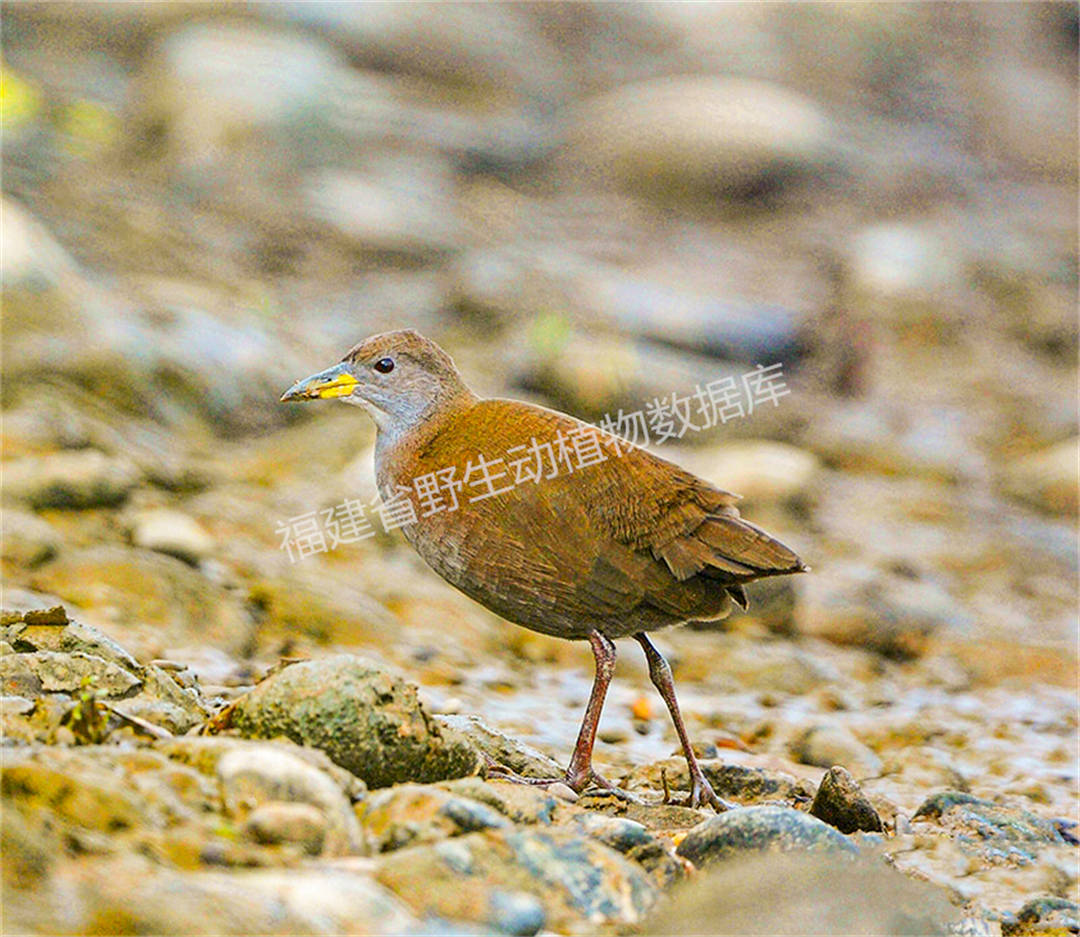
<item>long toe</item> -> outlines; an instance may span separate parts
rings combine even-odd
[[[703,776],[695,780],[685,805],[694,808],[710,806],[718,813],[733,809],[735,805],[728,803],[716,795],[708,781]]]

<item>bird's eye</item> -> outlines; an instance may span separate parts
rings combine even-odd
[[[387,357],[377,361],[373,366],[376,371],[383,374],[390,373],[394,368],[395,364],[392,358]]]

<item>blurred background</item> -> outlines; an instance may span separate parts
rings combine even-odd
[[[279,393],[373,332],[413,326],[445,346],[476,391],[535,400],[593,420],[762,365],[782,364],[788,397],[656,451],[744,498],[743,513],[795,546],[814,570],[796,582],[757,584],[749,613],[702,631],[664,634],[697,739],[738,738],[744,747],[816,764],[796,743],[810,720],[842,722],[870,763],[897,761],[879,790],[916,805],[929,786],[984,784],[1074,813],[1077,604],[1077,5],[1061,3],[524,4],[298,3],[5,3],[3,10],[3,568],[5,591],[52,594],[142,658],[167,658],[191,669],[208,699],[230,700],[280,657],[358,650],[404,670],[436,711],[474,713],[565,760],[591,679],[587,650],[506,626],[432,575],[395,533],[290,561],[277,526],[295,516],[373,494],[371,423],[353,407],[278,405]],[[598,761],[612,771],[668,753],[674,742],[662,714],[634,705],[649,686],[642,665],[624,662],[603,725]],[[991,743],[973,741],[1018,723],[1046,729]],[[560,706],[536,718],[537,693]]]

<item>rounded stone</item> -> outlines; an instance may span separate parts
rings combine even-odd
[[[678,854],[699,866],[711,864],[744,854],[765,851],[825,850],[855,855],[858,850],[845,836],[822,821],[799,811],[784,807],[766,805],[732,810],[712,817],[690,830],[677,849]]]
[[[231,724],[247,737],[272,738],[283,735],[297,743],[322,749],[332,760],[376,788],[406,781],[426,783],[472,774],[479,768],[476,750],[462,738],[440,728],[421,705],[415,687],[365,659],[347,654],[319,660],[307,660],[290,666],[268,678],[238,700],[230,716]]]

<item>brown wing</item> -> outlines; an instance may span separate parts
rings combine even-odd
[[[746,606],[743,581],[805,569],[793,551],[738,516],[736,498],[648,451],[605,448],[606,460],[535,483],[527,482],[498,497],[469,504],[469,512],[436,516],[425,530],[418,530],[417,549],[451,582],[513,619],[512,597],[520,590],[532,606],[584,615],[617,617],[645,604],[671,620],[720,617],[730,609],[730,599]],[[479,448],[489,460],[533,439],[544,442],[587,426],[561,413],[512,401],[485,400],[434,436],[415,462],[425,472],[460,462]],[[466,544],[455,559],[460,569],[447,569],[445,541],[452,526],[459,527],[454,536]]]

